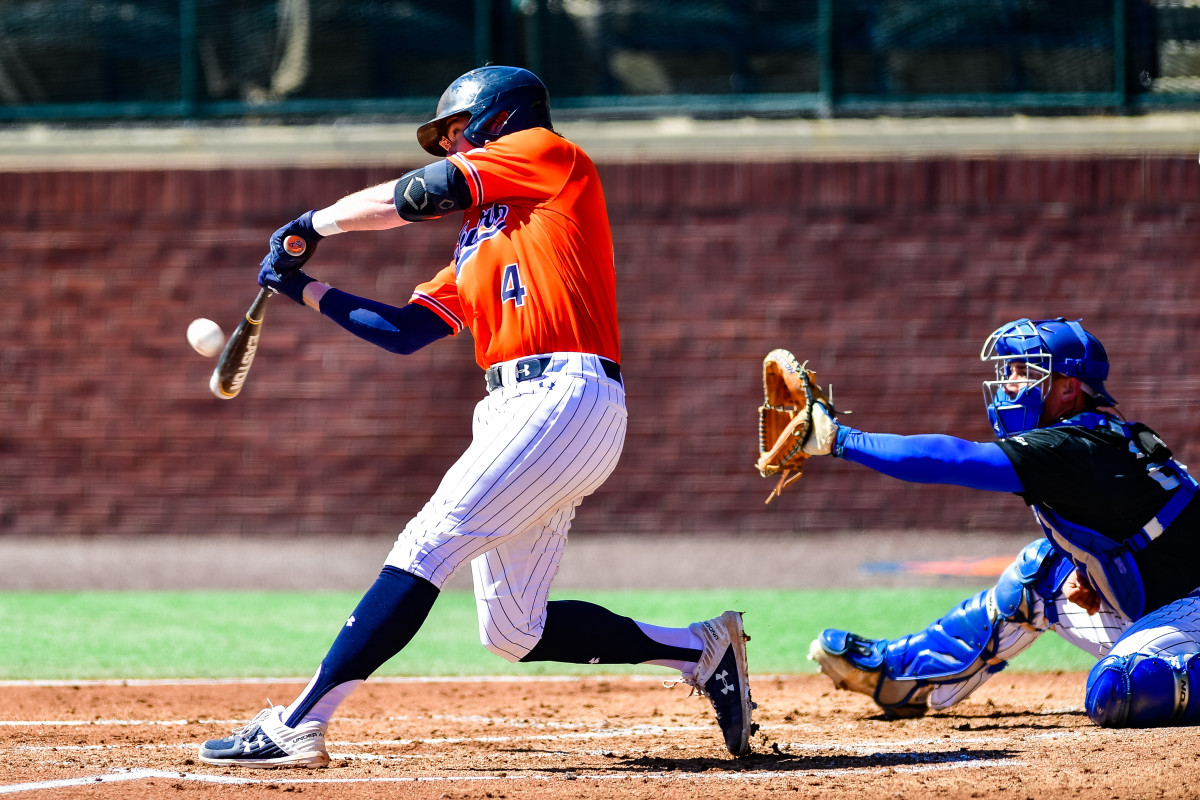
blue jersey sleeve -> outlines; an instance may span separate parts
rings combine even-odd
[[[449,325],[430,309],[420,305],[410,303],[402,307],[397,307],[330,288],[321,299],[320,312],[351,333],[390,352],[401,354],[410,354],[435,341],[453,333]]]
[[[990,491],[1020,493],[1023,489],[1015,469],[999,444],[994,442],[975,442],[941,434],[901,435],[863,432],[840,424],[835,452],[842,457],[893,477],[910,482],[948,484]]]

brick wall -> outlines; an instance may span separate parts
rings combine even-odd
[[[1193,347],[1200,329],[1200,174],[1192,158],[906,160],[769,164],[603,164],[615,240],[630,424],[626,453],[610,481],[579,510],[576,531],[751,533],[876,529],[1027,530],[1032,522],[1017,498],[895,482],[854,465],[823,459],[776,504],[762,506],[770,485],[753,471],[760,358],[779,345],[812,359],[857,427],[905,433],[938,431],[987,440],[977,356],[982,339],[998,324],[1020,316],[1077,315],[1104,341],[1115,363],[1110,386],[1130,415],[1153,424],[1187,461],[1200,447],[1200,357]],[[394,169],[0,173],[0,276],[5,287],[0,432],[0,533],[158,534],[220,532],[392,535],[415,512],[468,441],[472,408],[483,390],[467,333],[406,358],[385,354],[283,299],[271,305],[255,370],[240,398],[219,402],[206,389],[213,362],[192,353],[183,336],[190,319],[207,315],[231,330],[255,292],[254,275],[269,231],[296,214],[414,165]],[[349,291],[399,302],[449,258],[457,222],[444,220],[391,232],[342,236],[324,242],[311,271]]]

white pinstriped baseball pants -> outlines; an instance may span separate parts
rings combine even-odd
[[[509,661],[518,661],[536,645],[542,634],[550,585],[557,571],[577,505],[604,482],[616,465],[623,448],[626,429],[625,393],[622,384],[605,376],[598,356],[562,352],[550,354],[551,362],[541,377],[516,383],[513,360],[502,367],[504,383],[476,404],[472,443],[444,477],[434,495],[399,535],[385,563],[426,579],[439,588],[463,564],[471,560],[481,640],[488,649]]]

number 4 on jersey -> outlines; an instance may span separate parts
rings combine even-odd
[[[527,290],[523,285],[517,262],[504,267],[502,279],[501,296],[502,302],[513,301],[517,307],[522,307]]]

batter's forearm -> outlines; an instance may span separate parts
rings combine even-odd
[[[359,297],[328,286],[321,294],[319,311],[347,331],[388,351],[399,354],[410,354],[439,339],[451,335],[454,331],[429,308],[412,303],[399,307]]]
[[[333,287],[320,281],[315,281],[304,287],[302,298],[305,305],[319,312],[321,301],[327,291]]]
[[[394,201],[394,193],[397,181],[393,180],[346,196],[332,205],[313,213],[313,227],[324,236],[351,231],[384,230],[408,224],[398,213]]]

